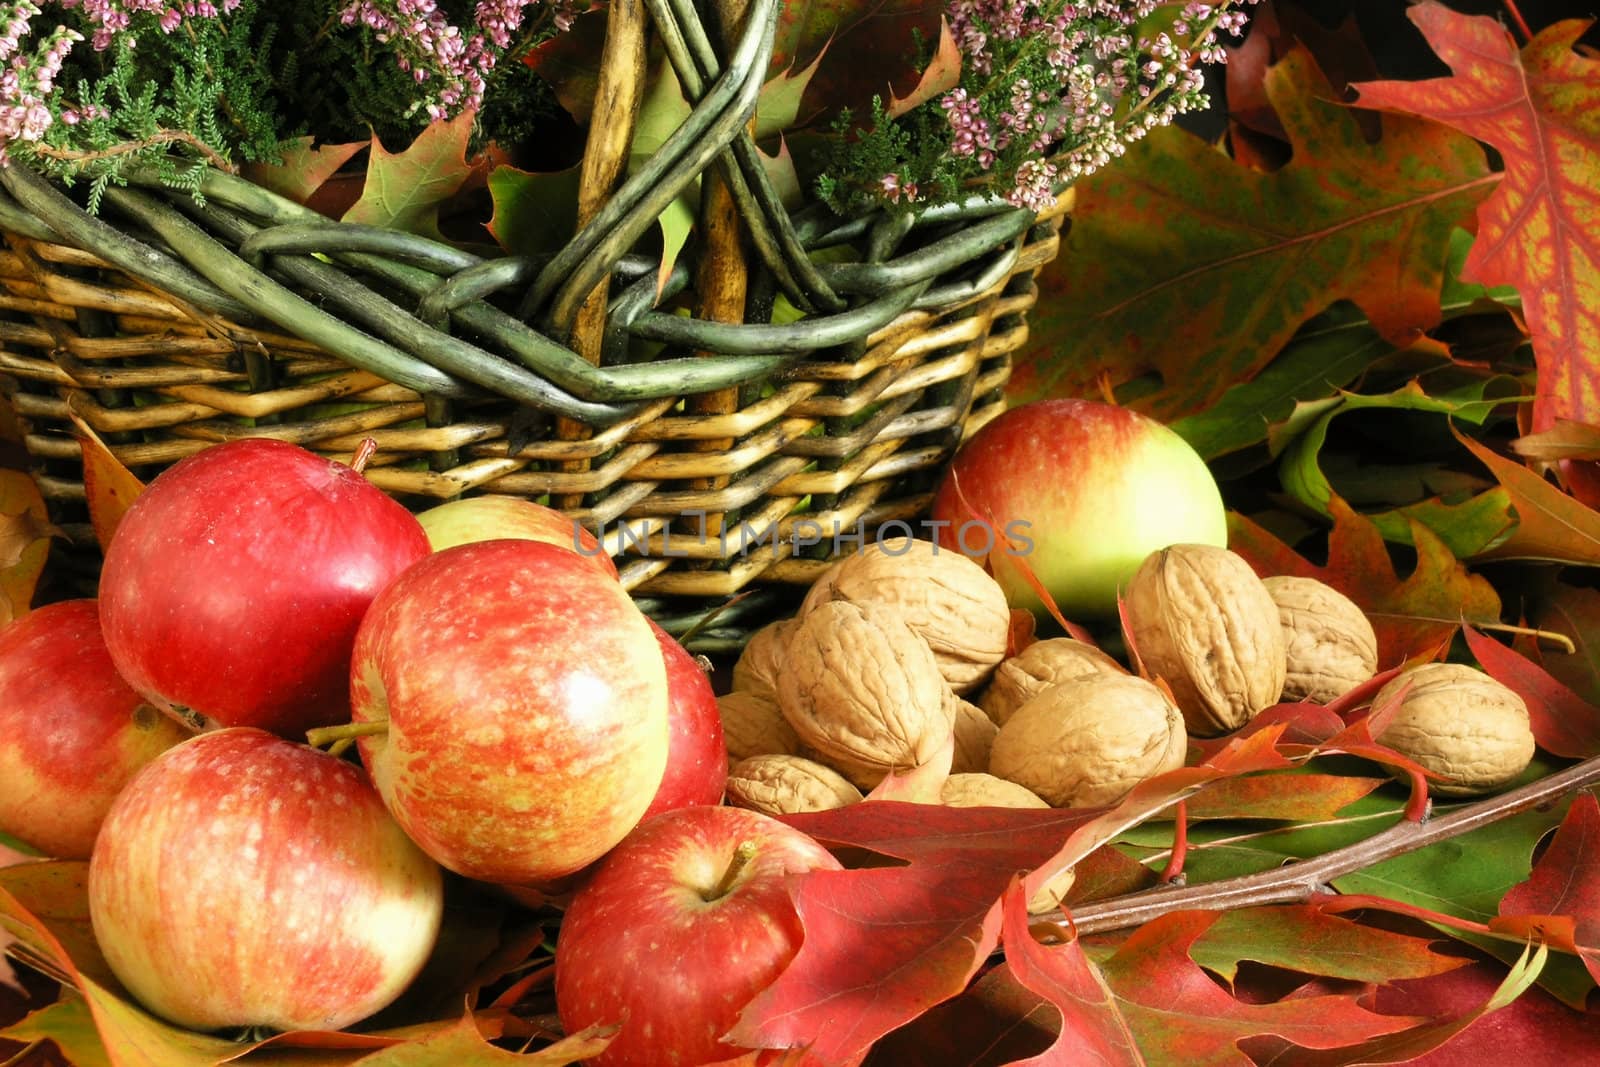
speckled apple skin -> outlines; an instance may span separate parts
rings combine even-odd
[[[566,909],[557,943],[555,986],[557,1009],[567,1033],[597,1023],[622,1027],[604,1051],[589,1062],[595,1067],[686,1067],[733,1058],[748,1050],[721,1041],[746,1005],[788,965],[799,950],[804,934],[789,893],[788,876],[815,869],[840,870],[839,861],[812,838],[764,814],[732,807],[690,807],[670,811],[646,821],[605,859]],[[743,840],[755,843],[756,851],[724,895],[708,901]]]
[[[117,979],[150,1011],[181,1026],[204,1031],[263,1026],[278,1029],[343,1029],[389,1005],[419,973],[439,933],[443,896],[441,871],[398,829],[360,766],[253,728],[228,728],[195,736],[149,763],[120,794],[104,824],[89,864],[88,908],[97,942]]]
[[[1045,607],[1020,566],[1029,567],[1067,618],[1115,617],[1118,593],[1149,553],[1179,542],[1227,546],[1226,510],[1217,485],[1205,462],[1181,436],[1159,421],[1126,408],[1095,401],[1064,397],[1015,407],[992,419],[959,449],[940,484],[931,512],[940,546],[982,557],[985,544],[993,546],[993,570],[1011,606],[1039,612]]]
[[[620,585],[578,553],[537,540],[493,540],[447,548],[416,565],[378,597],[358,633],[352,664],[351,695],[354,722],[387,720],[387,731],[361,740],[360,754],[395,818],[422,848],[450,870],[483,881],[515,885],[542,884],[578,871],[603,855],[637,824],[663,779],[668,749],[668,693],[664,659],[648,621]]]
[[[117,674],[101,636],[97,601],[79,598],[40,607],[0,630],[0,774],[0,829],[47,855],[61,859],[88,860],[99,828],[119,790],[149,761],[191,734],[151,706]]]

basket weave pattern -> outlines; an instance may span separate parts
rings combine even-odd
[[[506,494],[549,501],[602,538],[631,593],[692,609],[756,587],[791,589],[812,582],[831,557],[925,512],[941,468],[964,439],[1002,410],[1012,355],[1024,342],[1036,271],[1055,256],[1071,193],[1037,216],[985,199],[912,218],[837,219],[812,205],[791,217],[766,187],[744,122],[767,61],[774,5],[763,1],[722,69],[688,6],[646,2],[658,24],[688,28],[672,58],[696,104],[681,142],[664,144],[653,169],[624,181],[560,254],[544,263],[478,256],[440,242],[334,222],[225,174],[208,179],[203,205],[151,181],[110,189],[96,218],[42,179],[11,166],[0,171],[0,372],[55,521],[74,536],[87,518],[78,425],[88,426],[143,480],[204,447],[241,436],[275,436],[345,461],[368,436],[378,443],[367,477],[415,510],[472,493]],[[696,320],[691,267],[681,262],[667,279],[638,249],[663,200],[714,165],[752,242],[747,322]],[[603,336],[586,347],[572,343],[579,305],[603,299]],[[779,295],[806,314],[788,325],[770,321]],[[848,244],[855,258],[825,255]]]

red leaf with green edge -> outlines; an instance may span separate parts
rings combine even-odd
[[[1383,337],[1401,347],[1440,321],[1440,293],[1450,234],[1494,182],[1477,143],[1436,124],[1403,117],[1385,118],[1383,139],[1368,144],[1352,112],[1331,100],[1331,88],[1302,47],[1268,70],[1266,91],[1292,142],[1293,158],[1284,168],[1265,174],[1239,166],[1199,137],[1173,127],[1156,129],[1116,163],[1078,184],[1073,223],[1058,261],[1044,273],[1040,303],[1030,315],[1030,343],[1007,390],[1014,402],[1055,395],[1093,395],[1098,376],[1110,374],[1115,385],[1155,371],[1163,385],[1132,404],[1166,420],[1203,409],[1266,366],[1304,322],[1342,298],[1356,303]]]
[[[1515,286],[1521,295],[1538,369],[1532,429],[1544,430],[1559,417],[1600,423],[1600,235],[1593,225],[1595,187],[1600,186],[1600,61],[1573,48],[1591,24],[1588,20],[1566,20],[1547,27],[1520,50],[1508,27],[1490,16],[1466,16],[1431,0],[1409,8],[1408,15],[1452,72],[1451,76],[1413,82],[1387,81],[1357,84],[1360,105],[1430,118],[1496,147],[1504,160],[1505,174],[1496,191],[1477,208],[1478,236],[1461,275],[1466,282]]]
[[[1600,803],[1590,791],[1577,795],[1549,845],[1534,866],[1528,879],[1506,893],[1500,904],[1500,915],[1489,924],[1492,929],[1545,941],[1553,947],[1578,955],[1596,980],[1600,982]]]
[[[1229,547],[1247,559],[1260,575],[1283,574],[1317,578],[1351,598],[1369,616],[1377,636],[1380,668],[1389,668],[1414,657],[1430,658],[1454,635],[1462,623],[1498,623],[1502,603],[1490,582],[1466,569],[1430,531],[1414,522],[1411,528],[1418,561],[1408,576],[1401,580],[1377,526],[1355,512],[1337,495],[1329,501],[1334,521],[1329,536],[1329,557],[1325,567],[1310,563],[1254,522],[1235,512],[1229,514]]]
[[[1246,960],[1307,974],[1365,982],[1381,983],[1403,978],[1417,978],[1447,972],[1470,962],[1469,958],[1439,954],[1428,939],[1361,924],[1305,905],[1258,906],[1225,912],[1192,943],[1189,957],[1232,984],[1237,975],[1238,962]]]
[[[1469,626],[1464,632],[1469,651],[1489,675],[1515,691],[1527,705],[1535,740],[1544,750],[1558,756],[1579,759],[1600,755],[1600,709],[1584,700],[1541,667],[1511,648]]]
[[[1512,1033],[1519,1036],[1526,1025],[1508,1027],[1508,1013],[1517,1013],[1538,991],[1530,990],[1548,958],[1546,948],[1527,948],[1509,970],[1480,964],[1422,980],[1379,985],[1370,998],[1375,1007],[1387,1013],[1427,1017],[1428,1021],[1403,1031],[1329,1053],[1294,1053],[1294,1067],[1345,1067],[1352,1064],[1401,1064],[1449,1067],[1496,1062],[1511,1054],[1524,1063],[1556,1063],[1564,1060],[1539,1057],[1533,1050],[1548,1047],[1541,1033],[1539,1041],[1506,1040]],[[1592,1052],[1592,1022],[1585,1021],[1579,1026],[1567,1025],[1567,1035],[1583,1034],[1585,1039],[1573,1048]],[[1555,1014],[1548,1011],[1535,1017],[1544,1020]],[[1502,1036],[1484,1038],[1499,1029]],[[1472,1039],[1460,1037],[1470,1031]]]
[[[1422,1020],[1377,1014],[1361,1006],[1353,995],[1308,996],[1278,1003],[1248,1004],[1235,999],[1190,958],[1191,946],[1221,917],[1218,912],[1179,911],[1156,919],[1134,932],[1100,967],[1144,1056],[1153,1063],[1180,1063],[1188,1067],[1249,1063],[1237,1046],[1245,1037],[1272,1034],[1311,1049],[1338,1048],[1404,1029]]]
[[[464,112],[454,119],[431,122],[402,152],[390,153],[374,135],[371,144],[371,154],[361,197],[344,215],[342,221],[400,230],[442,240],[437,221],[441,206],[460,191],[476,169],[476,162],[467,160],[466,153],[475,118],[474,112]]]
[[[248,163],[241,170],[241,177],[303,205],[323,184],[369,144],[365,141],[337,144],[313,145],[312,137],[301,137],[292,141],[277,164]]]
[[[1535,559],[1584,565],[1600,565],[1600,514],[1520,463],[1506,458],[1451,427],[1460,442],[1486,465],[1509,496],[1517,520],[1508,538],[1480,555],[1484,559]]]
[[[1188,801],[1188,816],[1191,820],[1212,819],[1262,819],[1304,822],[1335,818],[1338,812],[1385,783],[1382,779],[1319,773],[1271,773],[1215,782]]]
[[[1017,1061],[1016,1067],[1043,1067],[1071,1062],[1112,1065],[1141,1065],[1145,1062],[1107,984],[1085,954],[1080,943],[1064,927],[1053,928],[1062,943],[1045,945],[1033,936],[1027,912],[1027,898],[1019,881],[1013,881],[1003,899],[1002,939],[1008,967],[1019,984],[1042,997],[1061,1014],[1060,1031],[1051,1047],[1028,1059]]]
[[[844,106],[866,113],[875,95],[887,102],[897,91],[909,92],[919,79],[916,51],[917,36],[928,43],[938,42],[942,6],[914,0],[795,0],[781,5],[768,77],[788,69],[808,66],[827,49],[805,94],[798,121],[803,125],[834,114]]]

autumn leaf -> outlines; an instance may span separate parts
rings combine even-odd
[[[891,118],[899,117],[942,95],[959,84],[961,72],[961,52],[955,41],[947,19],[941,16],[939,43],[933,58],[912,90],[903,98],[891,92],[885,112]]]
[[[1494,182],[1478,144],[1439,125],[1402,116],[1385,117],[1382,140],[1369,144],[1351,111],[1331,101],[1331,88],[1306,51],[1298,47],[1266,72],[1265,90],[1292,144],[1292,160],[1269,174],[1242,167],[1197,136],[1173,127],[1154,130],[1116,163],[1079,184],[1071,230],[1030,321],[1030,354],[1018,367],[1008,391],[1015,402],[1051,395],[1090,395],[1099,375],[1110,374],[1114,385],[1154,371],[1162,386],[1134,403],[1165,420],[1202,410],[1265,367],[1303,323],[1341,298],[1355,302],[1386,341],[1402,347],[1441,320],[1439,296],[1450,235]]]
[[[1540,747],[1557,756],[1579,759],[1600,755],[1600,709],[1584,700],[1541,667],[1512,649],[1469,626],[1463,630],[1469,650],[1486,672],[1521,696],[1528,708],[1534,737]]]
[[[874,95],[887,99],[904,86],[908,91],[919,77],[915,47],[918,36],[930,42],[938,39],[942,7],[915,0],[794,0],[781,5],[768,76],[799,66],[808,66],[822,54],[822,60],[806,91],[797,122],[807,124],[831,117],[844,108],[866,112]]]
[[[1006,962],[1017,982],[1052,1005],[1060,1015],[1060,1027],[1050,1048],[1030,1058],[1017,1061],[1017,1067],[1046,1067],[1069,1055],[1079,1062],[1101,1065],[1141,1065],[1145,1062],[1105,980],[1085,955],[1076,937],[1058,927],[1062,943],[1045,945],[1033,937],[1026,908],[1027,899],[1020,881],[1014,881],[1006,892],[1003,905],[1002,941],[1006,951]]]
[[[1482,553],[1483,558],[1504,559],[1539,559],[1587,565],[1600,565],[1600,514],[1521,464],[1503,457],[1480,443],[1467,437],[1451,427],[1457,439],[1490,470],[1508,496],[1517,520],[1508,538]]]
[[[1307,905],[1278,905],[1239,909],[1222,913],[1191,945],[1190,958],[1230,983],[1237,977],[1239,963],[1246,960],[1311,975],[1378,983],[1444,973],[1471,962],[1467,957],[1444,955],[1434,950],[1432,940],[1358,923]]]
[[[1501,900],[1499,916],[1490,922],[1491,929],[1544,942],[1560,950],[1578,955],[1596,981],[1600,981],[1600,803],[1592,792],[1578,793],[1548,847],[1532,869],[1527,880],[1509,890]]]
[[[1198,1066],[1248,1063],[1238,1048],[1239,1041],[1256,1035],[1274,1034],[1307,1049],[1337,1048],[1417,1025],[1421,1019],[1377,1014],[1361,1006],[1353,995],[1304,996],[1276,1003],[1254,1004],[1242,1002],[1212,980],[1190,956],[1191,946],[1221,917],[1218,912],[1180,911],[1160,917],[1135,931],[1100,968],[1144,1056],[1152,1063]]]
[[[1477,210],[1478,237],[1463,269],[1463,279],[1489,285],[1514,285],[1521,295],[1538,367],[1533,430],[1547,429],[1559,418],[1600,423],[1600,234],[1594,226],[1594,190],[1600,183],[1600,61],[1573,48],[1591,22],[1571,19],[1548,26],[1519,51],[1509,29],[1493,17],[1464,15],[1430,0],[1409,8],[1408,15],[1452,72],[1451,76],[1412,82],[1382,81],[1356,84],[1360,105],[1429,118],[1496,147],[1504,160],[1504,178]]]
[[[1574,421],[1558,419],[1550,428],[1539,432],[1526,434],[1510,442],[1511,451],[1527,459],[1544,462],[1572,459],[1600,460],[1600,426],[1579,423]]]
[[[1415,656],[1430,657],[1455,634],[1462,622],[1497,623],[1501,609],[1499,595],[1486,579],[1467,570],[1427,528],[1413,522],[1412,535],[1418,558],[1410,574],[1401,580],[1377,526],[1351,509],[1341,498],[1333,495],[1328,506],[1334,520],[1329,536],[1328,564],[1313,565],[1247,517],[1231,511],[1229,515],[1229,546],[1252,563],[1258,574],[1296,575],[1320,579],[1354,600],[1370,618],[1377,635],[1381,668],[1393,667]]]
[[[493,212],[486,228],[501,247],[512,254],[531,257],[558,252],[575,234],[577,214],[577,196],[581,173],[579,165],[555,172],[529,172],[507,165],[494,168],[488,176],[487,183]]]
[[[1563,684],[1591,703],[1600,703],[1600,590],[1559,581],[1553,583],[1536,600],[1530,623],[1542,629],[1561,634],[1572,642],[1573,653],[1536,653],[1540,664]]]
[[[472,175],[476,165],[465,157],[476,113],[467,111],[452,119],[432,122],[402,152],[390,153],[374,134],[366,179],[360,199],[344,214],[342,221],[395,229],[442,240],[438,224],[440,207],[458,192]]]
[[[1188,802],[1187,814],[1190,819],[1264,819],[1304,822],[1333,818],[1342,810],[1384,784],[1383,780],[1349,775],[1314,773],[1270,773],[1220,781],[1212,784]]]
[[[368,145],[367,141],[314,145],[313,138],[308,136],[294,139],[277,163],[249,163],[242,168],[242,177],[287,198],[303,204],[332,176],[346,163]]]
[[[0,625],[20,617],[28,612],[49,553],[49,539],[61,533],[50,523],[45,503],[34,479],[24,471],[0,469]]]
[[[76,429],[82,458],[84,484],[92,525],[102,552],[108,548],[124,514],[144,489],[144,483],[122,464],[93,429],[73,408],[69,400],[69,415]]]

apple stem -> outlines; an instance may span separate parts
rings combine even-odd
[[[358,738],[386,733],[389,727],[389,722],[386,718],[362,722],[355,722],[309,730],[306,735],[308,743],[315,748],[327,746],[326,750],[330,755],[339,756],[348,750]]]
[[[378,445],[375,439],[371,437],[365,437],[359,444],[350,465],[353,470],[358,473],[364,473],[365,467],[377,450]]]
[[[743,840],[736,848],[733,856],[716,884],[709,893],[702,894],[702,898],[708,903],[721,898],[731,891],[744,869],[757,853],[757,844],[750,840]]]

